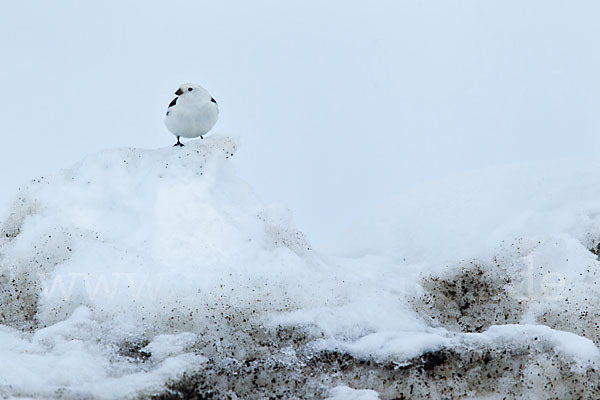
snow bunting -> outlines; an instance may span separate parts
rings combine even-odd
[[[210,131],[217,121],[219,112],[218,106],[215,100],[204,88],[199,85],[189,83],[181,85],[175,93],[176,97],[169,104],[164,122],[169,131],[177,137],[177,143],[173,146],[184,146],[180,141],[180,137],[191,138],[199,137],[203,139],[203,135]]]

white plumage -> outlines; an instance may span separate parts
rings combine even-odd
[[[180,137],[191,138],[201,137],[210,131],[216,123],[218,119],[219,111],[217,103],[205,89],[199,85],[189,83],[181,85],[175,93],[176,97],[169,105],[164,122],[166,126],[177,138],[177,143],[173,146],[184,146],[180,141]]]

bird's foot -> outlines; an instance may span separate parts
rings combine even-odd
[[[202,135],[199,137],[202,139],[204,139]]]
[[[177,143],[172,146],[174,147],[184,147],[184,146],[181,142],[177,142]]]

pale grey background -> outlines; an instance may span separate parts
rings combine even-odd
[[[120,146],[152,148],[171,145],[175,140],[162,123],[165,109],[179,83],[191,81],[204,85],[220,103],[222,117],[213,132],[239,136],[243,145],[234,159],[239,172],[267,202],[283,202],[293,210],[298,227],[306,231],[316,247],[334,241],[338,231],[379,202],[418,183],[466,170],[522,161],[595,156],[599,147],[600,1],[398,1],[138,1],[37,1],[3,2],[0,12],[2,145],[0,149],[1,206],[3,210],[20,184],[31,178],[70,165],[89,153]]]

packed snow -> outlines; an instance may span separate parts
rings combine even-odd
[[[379,208],[340,236],[336,256],[314,249],[305,235],[294,227],[291,212],[282,206],[266,204],[236,175],[230,160],[238,148],[235,139],[215,135],[179,148],[110,150],[87,157],[73,167],[34,180],[19,192],[0,229],[0,297],[2,302],[0,336],[0,395],[5,397],[120,398],[161,395],[177,392],[177,382],[198,374],[200,381],[212,371],[247,373],[260,353],[265,365],[305,375],[302,368],[324,368],[299,397],[374,399],[400,397],[409,386],[357,372],[355,377],[327,371],[327,366],[347,362],[356,372],[370,365],[381,374],[406,373],[407,383],[423,383],[413,394],[435,397],[451,389],[473,396],[491,395],[497,387],[477,381],[475,388],[462,382],[444,388],[424,385],[421,374],[443,369],[466,354],[478,354],[482,362],[512,372],[517,362],[524,366],[512,375],[521,387],[502,374],[504,385],[517,393],[566,393],[575,389],[561,368],[582,378],[598,369],[600,330],[596,321],[600,313],[597,249],[600,233],[600,175],[594,163],[571,163],[548,166],[514,166],[464,175],[413,190]],[[233,387],[233,379],[213,385],[209,389],[248,398],[260,398],[245,382]],[[556,385],[552,387],[535,373],[554,371]],[[262,391],[286,390],[265,382]],[[472,356],[473,371],[481,366]],[[598,390],[595,384],[582,390]]]
[[[356,390],[346,386],[339,386],[332,389],[330,393],[331,397],[326,400],[378,400],[379,398],[378,394],[371,390]]]

